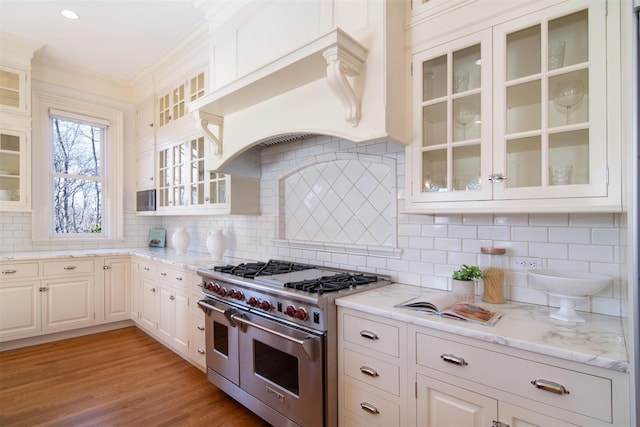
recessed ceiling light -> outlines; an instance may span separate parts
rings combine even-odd
[[[60,11],[60,13],[61,15],[69,19],[75,20],[79,18],[79,15],[73,11],[72,10],[64,9]]]

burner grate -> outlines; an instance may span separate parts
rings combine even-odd
[[[331,276],[324,276],[319,278],[294,282],[285,283],[285,287],[302,291],[321,294],[325,292],[334,292],[346,289],[351,289],[363,285],[378,281],[378,277],[373,275],[356,274],[348,273],[342,273]]]
[[[254,278],[257,276],[265,276],[288,273],[298,271],[315,268],[314,266],[284,261],[270,260],[266,263],[262,262],[248,263],[243,263],[236,265],[232,265],[218,266],[214,267],[214,271],[225,273],[247,278]]]

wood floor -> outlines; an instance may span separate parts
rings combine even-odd
[[[206,375],[135,327],[128,328],[14,350],[0,352],[0,426],[227,426],[265,426],[269,425],[208,382]]]

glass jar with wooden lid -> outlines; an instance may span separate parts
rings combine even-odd
[[[484,278],[483,295],[482,300],[491,303],[505,303],[507,294],[506,289],[505,276],[504,255],[507,250],[503,248],[483,247],[481,249],[480,266],[483,271]]]

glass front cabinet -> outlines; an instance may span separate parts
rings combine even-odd
[[[0,129],[0,211],[29,211],[30,207],[28,197],[29,182],[28,159],[29,154],[28,149],[27,132],[4,129]]]
[[[413,55],[413,141],[407,155],[410,194],[407,198],[407,208],[426,211],[453,210],[467,207],[521,211],[584,210],[599,206],[603,209],[620,209],[619,197],[610,195],[609,170],[612,166],[607,132],[608,100],[607,85],[606,2],[576,2],[563,3],[451,41]]]
[[[167,215],[174,214],[207,213],[234,214],[259,214],[259,180],[251,178],[231,176],[207,170],[208,142],[203,136],[195,135],[177,143],[172,143],[159,147],[158,154],[158,162],[157,207],[158,213]],[[232,192],[240,195],[237,201],[230,196]]]

